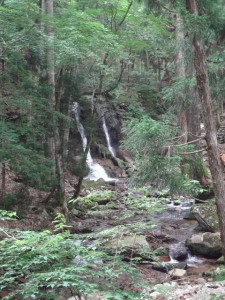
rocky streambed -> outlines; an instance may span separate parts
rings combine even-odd
[[[145,189],[139,190],[129,190],[124,186],[115,187],[111,196],[98,200],[98,207],[97,211],[89,210],[82,216],[82,220],[77,215],[76,227],[77,233],[81,234],[85,240],[94,243],[100,241],[101,246],[113,255],[121,255],[122,259],[137,266],[137,271],[142,275],[142,279],[149,287],[146,299],[215,299],[212,297],[225,297],[224,283],[212,283],[211,276],[221,272],[216,260],[221,254],[221,247],[218,233],[200,231],[196,231],[197,224],[210,223],[210,219],[205,220],[199,209],[192,209],[193,201],[189,199],[182,197],[173,201],[165,196],[154,194]],[[94,299],[103,299],[100,295],[96,295]],[[203,225],[201,230],[207,230]]]

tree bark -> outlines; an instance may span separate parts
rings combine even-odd
[[[175,18],[176,28],[176,43],[177,47],[176,60],[176,75],[179,80],[182,80],[186,75],[185,62],[184,57],[185,55],[183,49],[184,40],[183,21],[180,14],[178,13],[177,13]],[[178,119],[178,125],[179,125],[181,129],[183,134],[182,141],[183,143],[187,143],[188,139],[187,120],[186,116],[186,112],[183,109],[183,98],[184,90],[181,90],[176,93],[176,106],[177,111],[181,111],[181,112]]]
[[[3,161],[2,166],[1,175],[2,179],[1,186],[1,199],[0,203],[4,206],[5,206],[5,202],[6,188],[6,165]]]
[[[213,184],[217,207],[217,211],[219,219],[219,224],[221,236],[222,244],[222,252],[225,257],[225,184],[224,186],[222,167],[219,154],[215,129],[213,118],[212,104],[207,70],[206,56],[203,39],[195,34],[193,41],[194,51],[194,63],[196,75],[197,85],[203,116],[203,119],[206,132],[206,138],[208,149],[209,164],[212,176]],[[198,16],[198,8],[196,0],[186,0],[186,6],[188,11],[192,14]]]
[[[53,167],[52,172],[53,176],[56,176],[58,181],[56,189],[56,197],[62,209],[63,214],[67,216],[68,213],[67,204],[65,197],[65,185],[64,162],[64,149],[62,149],[63,143],[61,139],[60,129],[58,124],[54,115],[55,111],[59,111],[60,113],[61,88],[59,90],[59,96],[56,102],[56,86],[55,77],[54,54],[54,30],[52,24],[54,12],[53,0],[42,0],[42,13],[48,17],[48,22],[47,26],[44,26],[44,30],[48,38],[48,42],[46,50],[46,64],[47,82],[50,89],[49,97],[48,101],[49,107],[51,111],[50,115],[50,119],[52,122],[53,131],[47,135],[47,154],[49,158],[53,161]]]
[[[181,108],[182,110],[179,117],[178,122],[183,134],[182,142],[186,143],[194,141],[198,137],[200,136],[200,116],[199,105],[197,102],[197,92],[195,87],[190,87],[187,91],[185,90],[177,92],[177,109]],[[185,42],[185,36],[183,22],[181,15],[178,12],[176,15],[176,38],[177,46],[176,67],[177,65],[176,73],[177,77],[181,80],[185,78],[193,79],[194,74],[194,67],[193,63],[189,62],[188,67],[185,61],[186,55],[184,50]],[[182,163],[183,165],[187,163],[189,167],[185,171],[190,179],[194,179],[201,182],[202,177],[202,173],[203,163],[202,158],[200,154],[193,154],[191,158],[189,154],[188,156],[183,158]],[[183,98],[183,94],[187,94],[191,102],[188,106],[184,102]],[[199,150],[199,142],[194,144],[196,149]],[[197,163],[193,163],[193,161]]]
[[[53,161],[52,174],[54,176],[56,175],[55,156],[56,147],[55,144],[54,127],[55,125],[54,118],[53,114],[55,109],[56,104],[55,95],[55,79],[54,56],[54,34],[53,27],[51,24],[53,17],[53,0],[42,0],[42,14],[48,17],[48,22],[50,22],[46,25],[42,23],[42,26],[43,30],[47,36],[48,40],[48,43],[46,49],[46,71],[47,83],[50,89],[49,97],[48,101],[50,110],[52,111],[49,116],[52,121],[53,130],[52,133],[48,133],[47,136],[47,156]]]

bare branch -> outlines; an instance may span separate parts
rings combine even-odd
[[[188,145],[195,143],[196,143],[202,139],[203,138],[198,138],[198,139],[185,143],[177,145],[170,145],[170,147],[180,147]]]
[[[203,152],[208,150],[208,148],[204,148],[202,149],[190,152],[177,152],[177,154],[182,155],[196,154],[197,153]]]

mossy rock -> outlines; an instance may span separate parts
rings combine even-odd
[[[119,168],[121,168],[121,169],[125,168],[126,164],[124,161],[118,158],[116,158],[117,163]]]
[[[191,211],[192,215],[193,214],[204,231],[211,232],[215,232],[219,230],[219,221],[218,219],[216,206],[214,200],[210,200],[202,204],[198,204],[194,206],[193,207]]]
[[[217,259],[217,263],[220,264],[224,264],[224,260],[225,262],[224,257],[225,256],[221,256],[221,257]]]
[[[112,239],[108,242],[105,245],[106,248],[114,249],[123,248],[139,248],[143,249],[144,248],[149,249],[149,245],[144,235],[139,235],[132,234],[128,235],[125,235],[121,237],[123,238],[113,239]]]
[[[185,245],[188,247],[192,254],[196,255],[200,255],[204,257],[211,258],[219,258],[222,254],[222,245],[220,235],[221,234],[217,232],[215,233],[208,232],[204,232],[206,233],[201,233],[193,235],[190,239],[186,240],[186,241]]]

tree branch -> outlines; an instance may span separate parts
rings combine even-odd
[[[178,155],[185,155],[194,154],[206,151],[208,150],[208,148],[204,148],[202,149],[190,152],[177,152]]]
[[[118,25],[116,29],[117,32],[118,30],[122,25],[124,22],[126,18],[133,3],[133,2],[132,0],[129,4],[127,9],[122,19]]]
[[[177,145],[170,145],[170,147],[180,147],[188,145],[194,143],[196,143],[202,139],[203,138],[199,138],[197,139],[192,141]]]

